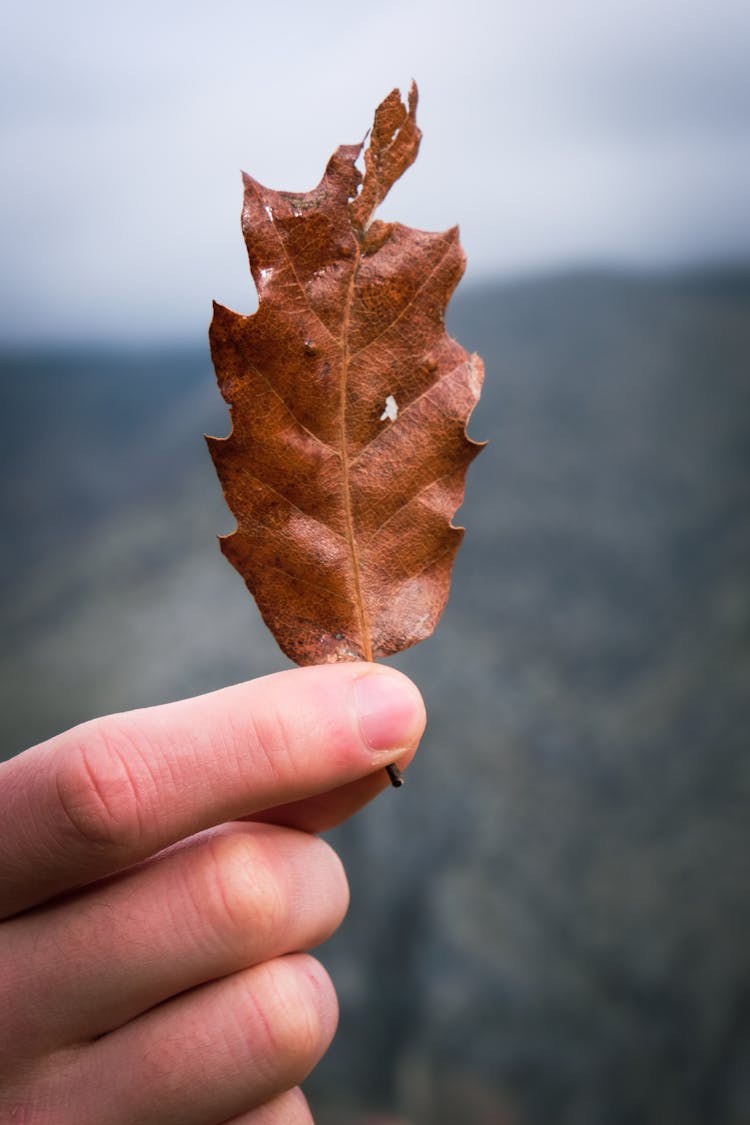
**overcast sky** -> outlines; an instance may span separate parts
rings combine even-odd
[[[362,139],[376,105],[391,88],[418,80],[423,144],[419,158],[379,214],[430,230],[460,224],[471,279],[589,263],[670,266],[688,261],[750,257],[750,6],[746,0],[383,0],[375,4],[314,0],[259,4],[249,0],[131,0],[126,4],[98,0],[26,0],[4,16],[0,44],[2,186],[0,340],[202,336],[213,299],[245,312],[255,304],[239,229],[240,167],[276,189],[307,190],[316,184],[334,147]]]

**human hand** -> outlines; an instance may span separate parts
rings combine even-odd
[[[335,1030],[337,1010],[334,990],[323,968],[305,952],[334,932],[345,912],[349,895],[341,864],[327,844],[311,835],[344,819],[388,784],[382,766],[409,763],[425,723],[422,702],[414,686],[390,668],[355,663],[297,669],[185,701],[91,721],[0,765],[0,1046],[0,1121],[37,1125],[307,1125],[312,1119],[298,1084],[323,1054]]]

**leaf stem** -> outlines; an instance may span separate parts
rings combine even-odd
[[[402,774],[397,765],[392,763],[386,767],[386,771],[390,780],[392,786],[395,788],[401,787],[404,783],[404,779]]]

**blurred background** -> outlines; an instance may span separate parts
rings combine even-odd
[[[485,358],[488,380],[470,431],[491,443],[470,471],[452,598],[435,636],[396,660],[423,688],[431,724],[405,789],[387,794],[333,836],[350,874],[353,904],[346,925],[322,953],[342,996],[341,1031],[307,1088],[319,1125],[748,1125],[750,1121],[750,759],[750,64],[750,8],[743,2],[564,2],[383,0],[375,9],[325,0],[314,5],[132,0],[129,5],[31,0],[2,19],[0,398],[2,553],[0,732],[3,757],[87,717],[194,694],[286,665],[214,537],[232,528],[201,435],[227,433],[227,412],[216,390],[205,341],[212,297],[244,313],[256,303],[239,231],[240,167],[274,188],[309,190],[334,147],[362,139],[376,105],[392,87],[419,81],[423,151],[380,215],[431,230],[459,223],[470,266],[448,315],[451,333]]]

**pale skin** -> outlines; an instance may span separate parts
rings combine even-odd
[[[307,953],[336,930],[348,906],[348,888],[340,860],[316,834],[346,818],[388,785],[385,764],[408,765],[424,728],[424,709],[418,691],[402,674],[382,666],[342,664],[293,670],[185,701],[92,721],[41,744],[0,767],[0,1121],[34,1125],[310,1125],[313,1119],[299,1085],[329,1046],[338,1019],[335,991],[322,965]]]

